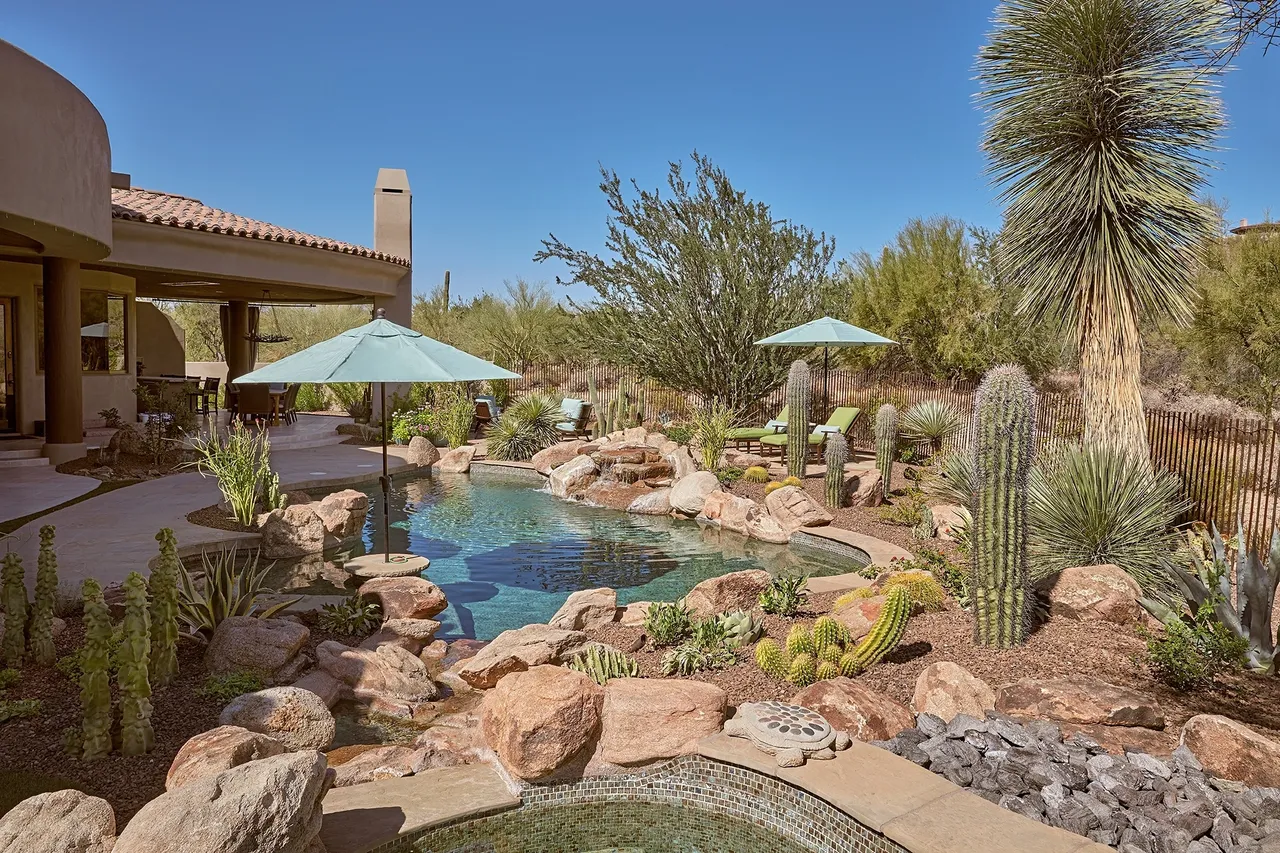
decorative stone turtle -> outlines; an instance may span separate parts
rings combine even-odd
[[[852,742],[848,732],[835,730],[820,714],[807,708],[776,701],[766,701],[741,704],[734,718],[725,723],[724,730],[726,735],[749,739],[759,750],[774,755],[780,767],[795,767],[803,765],[807,758],[834,759],[836,750],[846,750]]]

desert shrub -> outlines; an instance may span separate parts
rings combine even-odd
[[[656,647],[673,645],[689,635],[693,628],[689,610],[680,603],[662,602],[655,602],[648,607],[643,624],[644,631]]]
[[[358,595],[353,595],[338,603],[323,605],[316,625],[326,631],[347,636],[366,634],[378,628],[382,622],[382,610],[377,601],[363,599]]]
[[[201,474],[215,477],[221,492],[237,521],[246,526],[254,524],[259,503],[265,498],[278,499],[278,477],[274,477],[270,467],[270,444],[266,429],[251,428],[235,422],[225,433],[215,429],[206,437],[194,437],[190,444],[197,457],[185,465],[198,469]],[[267,495],[273,485],[276,495]]]
[[[1,694],[20,680],[21,674],[19,670],[12,668],[0,669],[0,694]]]
[[[692,430],[690,443],[698,452],[703,470],[716,471],[721,457],[728,442],[728,433],[740,424],[740,411],[715,398],[708,406],[694,409],[691,419]]]
[[[37,716],[42,710],[42,702],[38,699],[19,699],[15,700],[0,700],[0,725],[12,719]]]
[[[743,469],[735,466],[725,466],[716,470],[716,475],[720,483],[726,486],[730,486],[739,480],[743,479],[745,473]]]
[[[526,461],[540,451],[557,443],[561,436],[555,425],[563,419],[560,402],[556,397],[546,394],[529,394],[519,399],[503,412],[496,422],[490,426],[486,436],[489,457],[500,460]]]
[[[662,430],[668,439],[684,446],[689,445],[693,439],[694,429],[690,423],[684,422],[673,422],[664,425]]]
[[[435,394],[435,406],[440,434],[450,448],[456,448],[466,444],[469,438],[475,411],[474,403],[460,385],[441,386]]]
[[[147,415],[142,431],[144,444],[155,465],[159,463],[166,453],[177,447],[177,442],[186,434],[194,431],[196,419],[188,401],[188,392],[194,389],[195,383],[188,382],[176,387],[164,383],[159,385],[139,384],[134,388],[138,411]]]
[[[759,606],[766,613],[784,616],[795,616],[807,601],[807,594],[805,590],[808,580],[808,575],[800,576],[776,576],[759,596]]]
[[[329,404],[323,385],[312,383],[303,383],[299,389],[295,401],[295,408],[301,412],[318,412],[327,411]]]
[[[328,394],[336,403],[341,410],[345,411],[358,423],[367,423],[371,414],[371,391],[368,383],[342,382],[344,383],[330,383],[324,386]]]
[[[126,425],[119,412],[118,408],[113,407],[98,411],[98,415],[104,420],[104,427],[110,429],[118,429],[122,428]]]
[[[925,494],[917,488],[908,488],[905,495],[897,498],[891,503],[878,508],[878,514],[881,520],[890,524],[912,527],[916,527],[924,521],[927,508]]]
[[[912,441],[928,441],[932,453],[940,451],[945,440],[957,434],[962,430],[964,422],[961,414],[957,408],[951,404],[940,400],[929,400],[914,405],[903,414],[899,423],[899,432],[905,438]]]
[[[1211,686],[1218,673],[1237,669],[1242,665],[1248,645],[1247,640],[1232,633],[1213,616],[1211,607],[1205,604],[1194,617],[1186,620],[1172,620],[1164,624],[1163,634],[1140,629],[1140,634],[1146,641],[1147,667],[1155,678],[1179,691],[1189,692]]]
[[[220,623],[228,617],[256,615],[260,618],[267,618],[295,603],[297,599],[287,600],[263,609],[257,599],[262,595],[272,592],[263,585],[268,566],[260,566],[259,553],[254,551],[244,567],[238,566],[238,549],[234,547],[213,552],[201,552],[202,571],[194,574],[181,564],[179,572],[179,618],[188,633],[210,636]]]
[[[432,440],[439,434],[438,419],[434,410],[427,406],[397,410],[392,417],[390,433],[392,440],[405,445],[414,437],[422,437]]]
[[[209,675],[197,691],[198,695],[215,700],[221,704],[225,704],[244,694],[255,692],[264,689],[265,684],[261,676],[251,672],[237,671],[220,675]]]

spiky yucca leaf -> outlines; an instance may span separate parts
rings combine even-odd
[[[941,400],[927,400],[913,406],[902,415],[899,424],[899,430],[904,437],[910,440],[930,442],[931,449],[935,452],[941,448],[944,441],[960,432],[964,423],[962,413],[953,405]]]
[[[529,394],[514,402],[491,426],[486,435],[489,456],[495,459],[511,461],[526,461],[538,452],[558,442],[561,436],[555,425],[563,419],[559,401],[553,396],[545,394]]]

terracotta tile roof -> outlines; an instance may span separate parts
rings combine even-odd
[[[406,259],[389,255],[366,247],[296,231],[210,207],[195,199],[136,187],[128,189],[112,189],[112,218],[278,242],[283,242],[381,260],[408,267],[411,263]]]

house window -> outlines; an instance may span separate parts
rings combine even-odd
[[[126,296],[101,291],[85,290],[80,293],[81,351],[82,371],[88,373],[127,373],[126,348]],[[44,334],[45,327],[43,289],[36,288],[36,338],[38,369],[43,371],[45,367]]]

